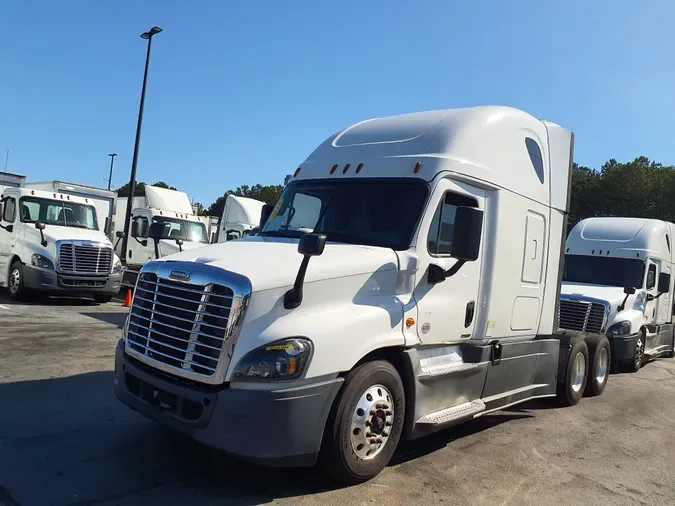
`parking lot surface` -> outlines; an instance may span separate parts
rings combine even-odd
[[[571,505],[675,504],[675,359],[652,361],[636,374],[612,375],[605,393],[597,399],[585,399],[574,408],[557,408],[541,401],[490,415],[402,446],[391,465],[375,480],[357,487],[337,488],[312,469],[268,469],[242,463],[163,428],[119,404],[112,392],[113,353],[127,311],[119,301],[103,305],[74,300],[54,300],[38,305],[17,305],[0,296],[0,505],[209,505],[213,504],[356,505],[382,504],[391,505],[475,504],[480,505]]]

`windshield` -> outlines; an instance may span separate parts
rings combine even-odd
[[[70,201],[64,201],[34,197],[23,197],[20,202],[21,204],[21,222],[34,223],[39,221],[48,225],[64,226],[82,228],[93,230],[99,230],[95,208],[93,206],[81,204]]]
[[[298,237],[311,231],[326,234],[329,241],[378,246],[401,250],[407,249],[424,206],[428,192],[428,186],[424,181],[416,179],[361,179],[357,180],[317,180],[292,183],[286,187],[263,230],[259,235],[264,236]]]
[[[637,259],[616,258],[595,256],[573,255],[567,254],[565,258],[563,281],[579,283],[623,287],[642,288],[644,275],[644,262]]]
[[[204,224],[200,222],[195,222],[160,216],[155,216],[153,219],[153,223],[164,223],[169,225],[166,238],[175,239],[180,239],[184,241],[195,242],[208,243],[206,228]]]

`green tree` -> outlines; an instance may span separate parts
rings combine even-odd
[[[145,191],[146,183],[137,181],[134,194],[137,196],[145,196]],[[119,197],[128,197],[129,193],[129,184],[127,183],[118,189],[117,192]],[[157,182],[151,185],[151,186],[173,190],[177,190],[177,188],[170,186],[162,181]]]
[[[283,191],[284,185],[269,185],[265,186],[257,184],[251,187],[247,185],[238,186],[235,190],[230,190],[222,196],[217,199],[207,210],[207,215],[221,217],[224,208],[226,200],[229,195],[233,195],[251,198],[270,204],[275,204]]]

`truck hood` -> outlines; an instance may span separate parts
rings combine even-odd
[[[246,276],[251,282],[253,291],[260,291],[288,286],[293,284],[303,257],[298,252],[298,239],[260,237],[256,236],[215,244],[208,245],[193,251],[184,251],[159,260],[162,261],[185,261],[207,264]],[[341,277],[372,273],[378,270],[398,270],[398,257],[393,250],[386,248],[335,243],[327,243],[323,254],[310,260],[305,279],[306,283]]]
[[[112,244],[108,238],[101,232],[97,230],[93,230],[71,227],[67,227],[50,225],[46,225],[43,233],[46,240],[55,242],[61,240],[92,241],[102,243],[112,247]],[[39,235],[39,230],[33,229],[35,234]]]
[[[180,252],[181,250],[175,240],[169,239],[162,239],[159,243],[159,248],[161,257],[165,257]],[[206,244],[198,242],[189,242],[187,241],[182,244],[182,251],[188,251],[193,250],[202,247],[207,246]],[[148,241],[151,243],[152,239]]]
[[[584,284],[563,283],[561,289],[561,295],[592,298],[607,302],[611,305],[610,316],[611,321],[616,314],[618,305],[624,300],[625,295],[622,287]],[[645,289],[637,289],[635,294],[628,297],[626,302],[625,309],[634,309],[642,311],[644,308],[646,293]]]

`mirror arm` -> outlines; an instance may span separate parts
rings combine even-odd
[[[625,296],[623,300],[619,306],[618,305],[617,309],[619,312],[624,310],[625,309],[625,305],[630,294],[625,294]]]
[[[43,247],[47,247],[47,241],[44,236],[43,231],[44,230],[40,229],[41,240],[41,244]]]
[[[304,256],[296,277],[293,288],[286,292],[284,299],[284,305],[285,309],[295,309],[301,304],[303,297],[303,285],[310,257],[311,256]]]

